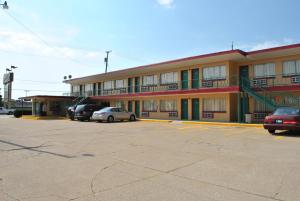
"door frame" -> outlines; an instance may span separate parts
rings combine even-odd
[[[188,99],[181,99],[181,120],[188,120],[189,118],[189,110]],[[183,102],[186,102],[186,104],[183,104]]]
[[[192,120],[199,121],[200,119],[200,99],[198,98],[193,98],[192,101]],[[195,104],[194,106],[194,101],[197,101],[198,105],[197,114],[198,112],[196,119],[195,116],[195,112],[194,114],[195,109],[194,111],[195,107],[194,109]]]

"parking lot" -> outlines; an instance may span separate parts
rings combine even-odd
[[[74,122],[66,120],[36,121],[1,117],[0,122],[0,201],[66,201],[70,200],[83,201],[122,201],[126,200],[131,201],[227,201],[270,201],[274,200],[295,201],[300,200],[300,134],[289,135],[284,133],[274,136],[259,128],[233,127],[198,125],[180,123],[140,122],[106,123],[82,122]]]

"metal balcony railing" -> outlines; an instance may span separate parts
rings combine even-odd
[[[171,83],[167,83],[155,85],[143,85],[133,86],[115,89],[108,89],[98,90],[96,94],[98,96],[108,96],[112,95],[131,94],[141,93],[156,92],[161,92],[187,90],[207,89],[210,88],[223,88],[233,86],[238,86],[238,80],[236,76],[232,77],[227,77],[226,79],[206,80],[202,79],[194,80],[182,81]],[[94,94],[91,92],[87,93],[84,94],[86,95]]]
[[[278,74],[274,76],[264,77],[249,77],[251,87],[253,88],[260,87],[268,87],[285,86],[289,86],[300,85],[300,75],[288,75]]]

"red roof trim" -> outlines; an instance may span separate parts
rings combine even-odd
[[[270,52],[274,51],[283,50],[295,48],[299,48],[300,46],[300,42],[299,44],[295,44],[283,46],[271,48],[259,50],[249,52],[246,54],[251,55],[261,53]]]
[[[117,99],[121,98],[138,97],[158,96],[161,95],[176,95],[189,94],[193,94],[200,93],[198,94],[205,93],[213,93],[232,92],[239,92],[240,88],[241,87],[235,86],[231,87],[217,88],[206,88],[191,90],[178,90],[174,91],[156,92],[147,92],[143,93],[127,94],[120,95],[102,96],[94,96],[89,98],[96,100],[107,99]]]

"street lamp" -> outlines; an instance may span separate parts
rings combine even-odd
[[[6,1],[2,4],[0,4],[0,7],[1,5],[3,9],[9,9],[9,7],[7,3],[7,1]]]

